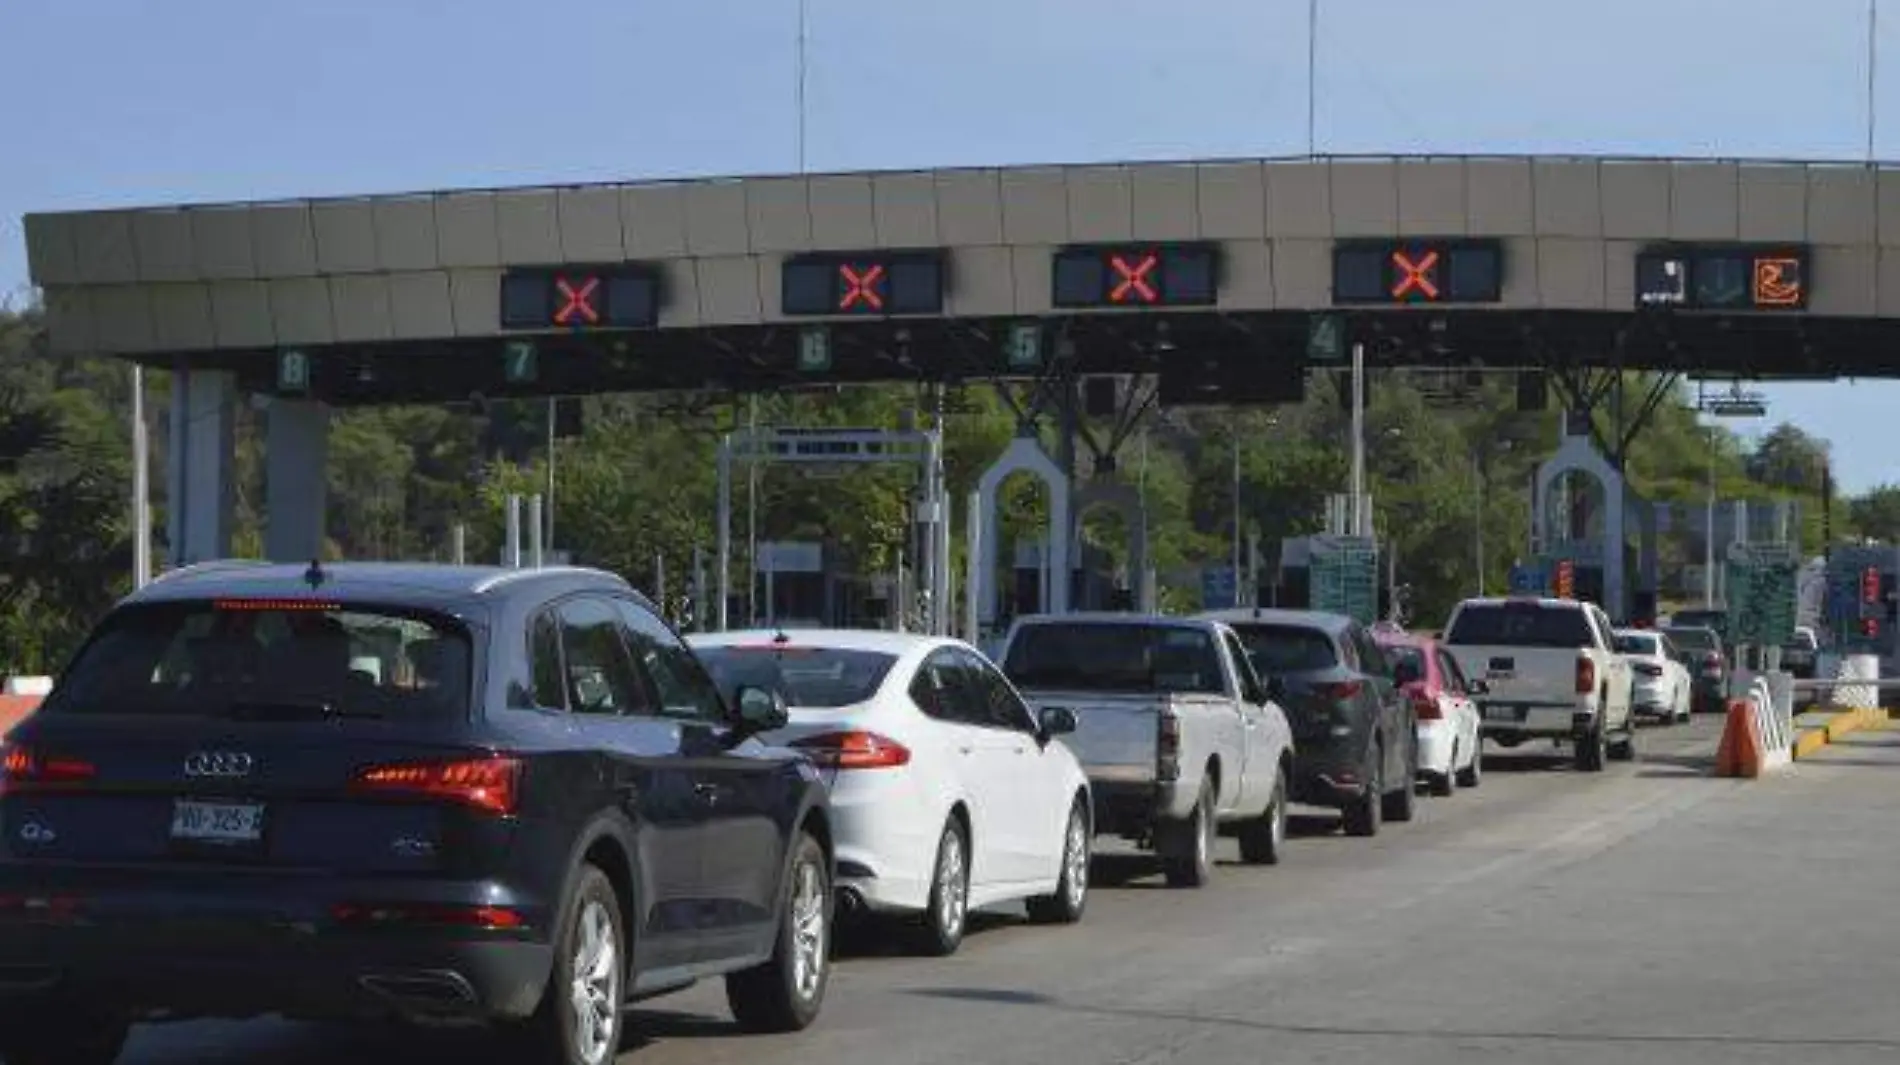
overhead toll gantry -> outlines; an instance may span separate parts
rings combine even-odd
[[[327,413],[333,406],[625,392],[734,395],[861,382],[1007,382],[1027,421],[1059,420],[1057,455],[1025,435],[1004,462],[1042,470],[1068,505],[1045,554],[1072,560],[1078,452],[1090,457],[1089,484],[1122,484],[1113,455],[1132,412],[1159,405],[1281,403],[1299,399],[1311,369],[1339,370],[1356,346],[1370,368],[1500,370],[1548,378],[1569,408],[1611,413],[1571,423],[1612,470],[1667,386],[1619,400],[1616,371],[1749,378],[1900,375],[1900,171],[1857,164],[1541,157],[1367,157],[963,169],[586,185],[29,215],[25,225],[32,278],[43,290],[54,352],[112,354],[178,373],[169,441],[173,563],[229,552],[231,402],[240,392],[268,397],[268,554],[307,559],[320,540]],[[1605,605],[1627,610],[1619,551],[1605,550]],[[995,558],[987,558],[980,606],[995,616]],[[1050,579],[1046,607],[1067,602],[1070,580]]]

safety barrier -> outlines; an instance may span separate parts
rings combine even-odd
[[[1851,654],[1838,657],[1834,679],[1843,682],[1871,682],[1866,684],[1852,683],[1837,684],[1832,690],[1828,701],[1835,709],[1850,710],[1876,708],[1881,705],[1879,693],[1879,658],[1873,655]]]
[[[0,737],[36,709],[42,700],[42,695],[0,695]]]
[[[1794,735],[1792,708],[1792,688],[1786,676],[1757,674],[1749,680],[1744,696],[1729,700],[1727,720],[1717,753],[1716,776],[1754,778],[1786,767],[1793,763]]]

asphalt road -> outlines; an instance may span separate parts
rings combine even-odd
[[[716,983],[647,1004],[635,1014],[623,1065],[807,1065],[1158,1065],[1162,1063],[1557,1062],[1597,1065],[1892,1062],[1900,1051],[1900,1017],[1891,976],[1900,966],[1900,928],[1880,920],[1881,902],[1900,885],[1900,731],[1869,733],[1780,779],[1741,783],[1706,776],[1718,725],[1701,719],[1691,726],[1644,732],[1644,760],[1595,776],[1575,774],[1563,760],[1493,753],[1482,789],[1420,803],[1421,817],[1369,841],[1342,838],[1326,817],[1299,818],[1287,863],[1274,869],[1224,865],[1211,889],[1172,892],[1130,858],[1105,856],[1084,923],[1073,928],[1030,928],[1008,913],[985,921],[951,960],[901,958],[862,943],[839,959],[824,1016],[806,1034],[749,1038],[732,1032]],[[487,1060],[479,1035],[405,1035],[259,1022],[182,1025],[140,1032],[126,1060],[143,1065],[315,1065]]]

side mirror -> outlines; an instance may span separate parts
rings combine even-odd
[[[1467,694],[1474,695],[1486,695],[1490,693],[1490,686],[1486,680],[1479,678],[1472,678],[1467,681]]]
[[[1074,711],[1067,707],[1053,706],[1044,708],[1039,712],[1039,724],[1044,738],[1074,733],[1080,725]]]
[[[773,731],[785,727],[789,722],[789,711],[783,698],[778,692],[758,686],[743,685],[738,688],[736,700],[740,725],[745,732],[753,734]]]

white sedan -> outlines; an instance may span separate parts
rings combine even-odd
[[[1681,653],[1667,635],[1656,631],[1624,629],[1616,632],[1616,650],[1632,664],[1632,710],[1637,714],[1660,719],[1666,723],[1685,723],[1690,721],[1693,695],[1691,675],[1681,661]]]
[[[747,683],[781,692],[788,703],[791,724],[764,739],[802,750],[825,773],[830,787],[838,887],[846,907],[901,918],[913,926],[922,951],[947,956],[961,945],[969,909],[1024,899],[1032,921],[1063,924],[1080,920],[1086,900],[1093,833],[1091,795],[1084,771],[1058,737],[1075,729],[1073,711],[1051,708],[1039,721],[1003,674],[984,656],[960,640],[854,629],[693,634],[688,641],[725,692]]]

